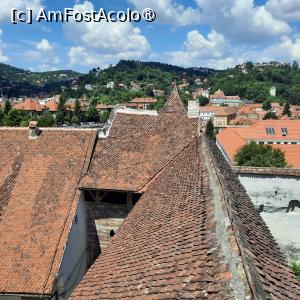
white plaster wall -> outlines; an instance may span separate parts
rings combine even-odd
[[[64,291],[66,296],[60,296],[60,299],[68,299],[72,291],[83,277],[87,270],[87,263],[88,259],[87,254],[87,240],[86,217],[86,211],[85,207],[84,196],[82,192],[76,213],[77,219],[77,224],[74,217],[71,230],[66,247],[60,268],[58,275],[58,288],[59,292]]]
[[[263,205],[267,208],[286,208],[291,200],[300,200],[300,178],[295,177],[283,176],[257,175],[255,174],[240,174],[239,179],[242,184],[245,188],[248,194],[253,202],[255,206],[260,207],[258,206]]]

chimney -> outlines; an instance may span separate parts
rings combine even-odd
[[[29,139],[36,139],[40,133],[40,131],[38,127],[37,126],[37,121],[31,121],[29,124]]]
[[[187,113],[189,118],[199,118],[199,101],[197,100],[193,100],[195,101],[188,101],[188,113]]]

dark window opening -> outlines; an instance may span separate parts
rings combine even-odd
[[[113,237],[115,234],[114,230],[112,229],[110,232],[110,237]]]
[[[300,209],[300,201],[296,200],[291,200],[289,203],[289,204],[286,210],[286,214],[287,213],[291,212],[289,211],[293,212],[297,206],[298,209],[299,207]]]
[[[288,129],[286,128],[281,128],[282,135],[285,136],[288,134]]]
[[[269,128],[268,126],[266,129],[266,133],[269,135],[275,135],[275,129],[272,127]]]
[[[258,210],[260,214],[261,213],[264,212],[264,205],[260,205]]]

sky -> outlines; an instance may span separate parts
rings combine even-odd
[[[70,69],[82,72],[86,72],[93,67],[105,68],[111,64],[115,64],[121,59],[130,59],[146,61],[158,61],[186,67],[209,67],[217,69],[225,69],[247,61],[260,62],[274,60],[285,62],[300,61],[300,0],[112,0],[1,0],[0,17],[0,62],[35,71],[44,71],[62,69]],[[102,8],[106,11],[126,11],[127,8],[141,12],[146,8],[152,8],[156,14],[156,20],[150,23],[143,20],[139,23],[133,22],[88,22],[77,23],[73,21],[67,23],[35,22],[31,24],[24,23],[12,24],[10,20],[12,7],[20,11],[30,7],[36,14],[40,9],[61,11],[65,8],[72,8],[77,11],[85,12]]]

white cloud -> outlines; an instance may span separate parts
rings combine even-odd
[[[26,60],[27,61],[35,63],[37,72],[38,71],[43,71],[56,70],[58,65],[60,61],[59,57],[56,55],[54,50],[55,46],[55,45],[50,43],[47,39],[43,39],[40,41],[35,43],[31,42],[27,43],[35,46],[35,49],[29,49],[25,51],[22,55]]]
[[[207,38],[197,31],[193,30],[187,34],[187,39],[184,43],[182,50],[178,51],[168,52],[167,54],[170,58],[173,63],[178,65],[189,66],[199,66],[201,61],[202,62],[205,60],[211,60],[222,59],[227,51],[228,46],[226,41],[223,35],[218,33],[215,31],[211,31],[207,36]]]
[[[273,59],[275,59],[283,61],[300,60],[300,38],[292,39],[292,38],[285,36],[287,37],[282,37],[280,42],[276,44],[270,46],[266,48],[261,52],[266,55],[267,55]]]
[[[112,63],[120,59],[141,59],[149,55],[151,48],[149,42],[142,34],[139,28],[135,27],[130,23],[120,23],[122,22],[110,23],[104,22],[96,23],[92,22],[88,23],[76,23],[72,22],[65,25],[65,31],[68,38],[74,41],[78,45],[71,47],[69,53],[70,63],[74,65],[75,64],[88,65]],[[82,4],[78,4],[73,7],[77,11],[93,10],[94,8],[92,2],[86,1]]]
[[[289,21],[299,21],[300,19],[300,4],[299,0],[268,0],[266,4],[266,9],[275,16],[280,19],[286,20]]]
[[[41,41],[37,43],[36,48],[41,51],[44,52],[48,52],[52,50],[53,50],[53,46],[51,45],[47,39],[42,39]]]
[[[173,0],[128,0],[129,3],[133,4],[135,8],[141,13],[145,8],[149,8],[153,9],[156,13],[157,17],[157,21],[178,26],[182,26],[200,23],[200,13],[197,8],[185,7],[177,2]]]
[[[1,0],[0,20],[0,22],[5,21],[9,21],[10,19],[12,7],[13,8],[20,10],[26,10],[24,9],[29,8],[32,9],[35,13],[41,7],[43,7],[42,2],[44,0],[13,0],[15,1],[7,0]]]
[[[202,19],[212,27],[216,31],[221,33],[226,37],[239,42],[246,43],[257,43],[269,41],[277,37],[279,37],[290,32],[290,28],[287,23],[275,17],[267,10],[265,6],[254,6],[254,0],[196,0],[197,3],[201,11]]]
[[[3,50],[4,44],[1,37],[2,37],[3,32],[1,28],[0,29],[0,63],[5,63],[9,61],[9,58],[3,54]]]

